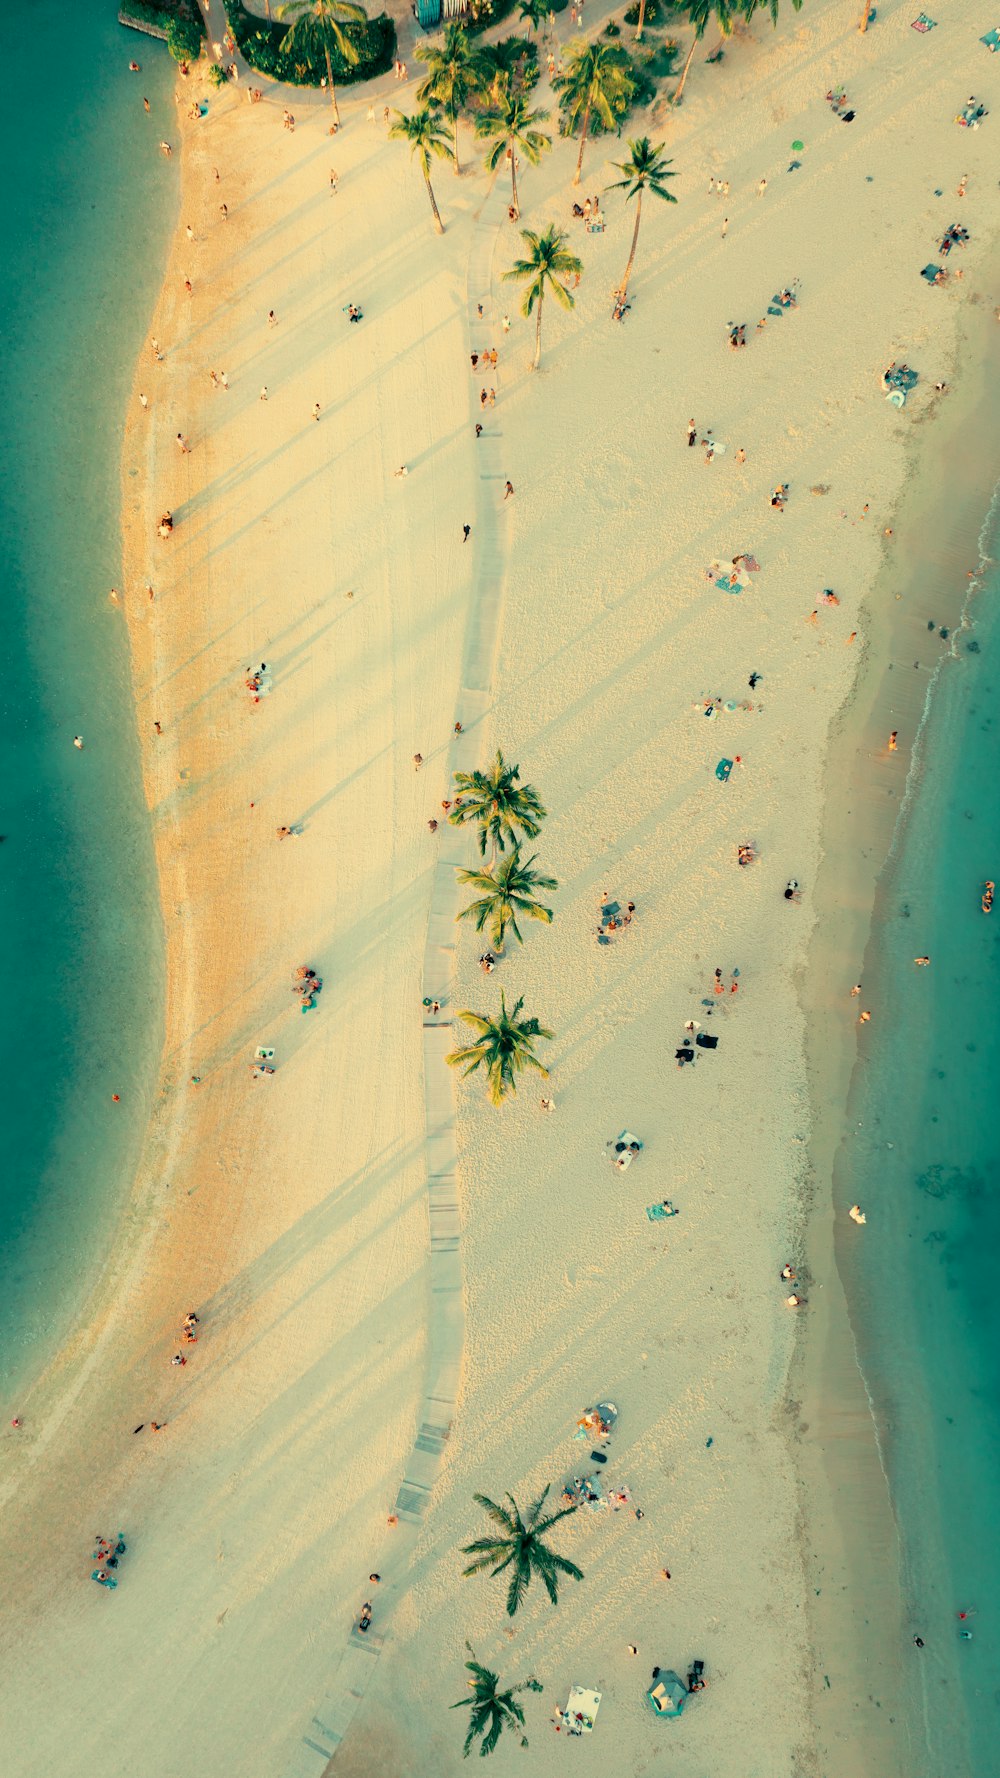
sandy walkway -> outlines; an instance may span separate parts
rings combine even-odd
[[[632,315],[617,329],[606,316],[627,252],[627,224],[613,195],[606,235],[578,238],[587,273],[572,317],[547,311],[543,375],[527,375],[528,333],[476,338],[476,302],[517,308],[496,280],[513,255],[479,175],[436,178],[448,234],[434,238],[419,175],[351,97],[335,144],[320,105],[296,94],[297,129],[228,93],[193,132],[185,169],[187,208],[155,325],[167,362],[141,365],[126,464],[138,707],[157,828],[173,989],[162,1097],[145,1170],[93,1323],[31,1404],[6,1483],[8,1622],[0,1701],[22,1773],[174,1778],[180,1762],[233,1775],[316,1773],[367,1688],[335,1769],[457,1772],[463,1639],[514,1679],[536,1668],[547,1686],[532,1715],[544,1768],[563,1752],[542,1724],[574,1680],[605,1691],[600,1730],[572,1758],[641,1770],[667,1733],[682,1756],[721,1775],[808,1770],[808,1638],[783,1390],[793,1331],[776,1272],[794,1245],[809,1126],[795,971],[809,937],[827,724],[852,681],[854,613],[882,555],[916,420],[931,420],[963,285],[932,292],[918,278],[958,200],[933,197],[971,175],[962,219],[981,232],[990,142],[950,121],[968,91],[1000,78],[968,23],[922,40],[897,9],[862,41],[837,8],[812,4],[776,36],[734,46],[720,69],[694,68],[686,107],[669,128],[680,206],[644,218]],[[456,759],[484,758],[499,741],[551,809],[538,851],[561,881],[556,919],[484,985],[473,934],[459,948],[456,1003],[483,1006],[505,986],[554,1028],[556,1117],[541,1118],[531,1091],[497,1118],[473,1084],[458,1099],[466,1360],[459,1417],[430,1513],[405,1491],[438,1461],[455,1381],[458,1200],[437,1034],[421,1030],[421,997],[450,997],[454,939],[445,861],[464,852],[460,835],[427,833]],[[608,1476],[633,1492],[629,1510],[574,1521],[564,1543],[588,1573],[558,1610],[533,1599],[507,1643],[494,1587],[458,1580],[457,1546],[481,1530],[472,1490],[530,1492],[580,1470],[572,1423],[592,1398],[611,1395],[623,1410]],[[679,1725],[656,1724],[641,1704],[650,1666],[707,1658],[712,1688]],[[566,217],[571,161],[564,145],[522,184],[526,224]],[[92,1533],[124,1525],[133,1544],[114,1599],[86,1582]],[[469,344],[501,346],[497,407],[478,446]],[[877,373],[902,356],[922,370],[922,391],[903,417],[885,408]],[[592,939],[602,891],[638,903],[636,923],[607,949]],[[373,1659],[348,1640],[370,1570],[383,1573]],[[677,1074],[672,1051],[689,1017],[718,1028],[719,1050]],[[736,598],[705,580],[707,562],[748,550],[762,566]],[[603,1145],[628,1124],[647,1146],[627,1176],[613,1173]],[[290,982],[303,961],[326,981],[316,1012],[299,1015]],[[170,1369],[181,1315],[196,1306],[204,1324],[184,1372]],[[710,467],[684,441],[689,413],[729,447]],[[798,277],[802,306],[755,331],[772,292]],[[845,128],[822,99],[842,79],[859,113]],[[250,1080],[255,1045],[276,1046],[277,1075]],[[242,676],[264,660],[271,689],[252,706]],[[716,965],[741,988],[706,1012]],[[681,1217],[652,1226],[643,1207],[669,1194]],[[723,199],[704,195],[709,173],[732,182],[725,240]],[[585,190],[610,177],[598,148],[587,152]],[[162,506],[178,520],[169,545],[151,538]],[[747,352],[726,349],[730,320],[748,323]],[[706,722],[699,700],[716,695],[738,707]],[[495,695],[490,693],[493,623],[503,616]],[[767,504],[776,482],[792,484],[785,514]],[[791,875],[807,889],[801,908],[781,899]],[[760,847],[752,870],[734,863],[741,840]],[[806,621],[827,585],[842,601]],[[965,289],[979,301],[974,240]],[[722,786],[716,760],[745,761]]]

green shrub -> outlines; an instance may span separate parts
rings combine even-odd
[[[467,12],[458,22],[463,23],[470,35],[480,34],[508,17],[515,10],[515,0],[470,0]]]
[[[176,62],[194,61],[198,59],[201,49],[201,33],[195,20],[179,18],[172,18],[166,27],[166,39],[169,52]]]
[[[608,38],[619,38],[621,34],[620,28],[614,20],[610,20],[605,26],[604,33]]]
[[[299,61],[292,63],[281,51],[289,25],[275,20],[269,22],[249,12],[241,0],[224,0],[229,28],[245,60],[257,73],[292,85],[319,86],[326,80],[325,57],[316,64]],[[393,20],[384,13],[359,25],[345,25],[345,31],[359,52],[358,64],[347,64],[335,49],[331,55],[333,77],[338,86],[369,80],[387,71],[396,56],[396,34]]]
[[[664,6],[660,0],[647,0],[644,15],[644,26],[654,24],[666,11],[675,9]],[[624,15],[624,23],[631,25],[638,25],[640,8],[637,0],[629,6]]]
[[[224,87],[228,84],[228,79],[224,68],[216,62],[212,62],[208,70],[208,79],[215,87],[220,89]]]

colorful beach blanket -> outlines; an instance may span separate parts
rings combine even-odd
[[[912,21],[912,28],[921,33],[925,33],[936,27],[936,21],[928,17],[925,13],[921,13],[916,20]]]
[[[995,53],[1000,47],[1000,27],[996,27],[989,32],[979,40],[990,50],[991,53]]]

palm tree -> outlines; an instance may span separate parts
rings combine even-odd
[[[422,170],[437,232],[443,235],[444,229],[438,209],[429,175],[430,155],[446,158],[451,154],[451,147],[440,127],[439,112],[434,108],[426,106],[413,114],[405,114],[397,111],[389,131],[390,137],[408,140],[411,153],[417,157]]]
[[[497,106],[507,97],[526,97],[538,80],[538,59],[536,46],[527,39],[514,36],[483,45],[477,52],[477,70],[479,77],[478,95],[487,98],[492,105]]]
[[[730,36],[734,22],[734,8],[730,0],[687,0],[685,7],[690,24],[694,27],[695,34],[685,62],[680,81],[672,97],[672,104],[677,105],[682,103],[685,84],[694,54],[714,14],[722,38]],[[741,9],[744,17],[750,18],[758,0],[744,0]]]
[[[335,120],[339,125],[340,119],[333,76],[331,49],[335,48],[346,63],[355,66],[359,60],[359,51],[343,28],[343,23],[368,23],[368,17],[363,6],[344,0],[287,0],[278,9],[278,18],[293,20],[281,43],[281,55],[289,57],[300,56],[312,62],[322,50],[326,62],[327,76]]]
[[[442,47],[428,50],[422,58],[428,67],[428,74],[417,89],[417,97],[421,102],[443,106],[450,116],[453,138],[453,152],[456,176],[460,172],[458,130],[458,114],[471,94],[481,87],[482,77],[478,53],[471,47],[467,32],[460,24],[453,23],[446,26]]]
[[[505,281],[527,282],[527,287],[521,305],[521,312],[527,319],[537,304],[535,351],[532,368],[537,369],[540,362],[542,308],[546,288],[550,289],[554,298],[567,310],[574,306],[573,294],[561,280],[571,275],[579,276],[583,269],[581,260],[564,247],[568,236],[550,223],[543,236],[528,230],[521,230],[521,238],[527,245],[527,257],[517,260],[512,268],[503,275]]]
[[[492,842],[492,857],[495,862],[497,850],[504,851],[508,840],[514,847],[520,843],[516,831],[519,827],[527,837],[535,838],[547,813],[533,786],[520,784],[519,765],[508,766],[499,750],[490,771],[456,772],[453,778],[458,795],[449,814],[449,821],[456,826],[472,820],[479,824],[479,852],[485,856],[488,837]]]
[[[515,917],[520,913],[533,920],[552,923],[553,912],[535,899],[537,891],[550,892],[558,888],[558,880],[533,871],[536,854],[522,864],[519,844],[500,863],[480,871],[458,869],[458,883],[480,890],[480,896],[456,916],[457,920],[474,916],[477,931],[481,933],[487,921],[491,921],[490,941],[501,950],[508,925],[520,944],[524,942]]]
[[[594,113],[605,129],[613,129],[635,89],[627,53],[620,48],[604,43],[582,43],[574,46],[570,52],[569,67],[552,84],[562,95],[560,103],[567,126],[567,133],[572,135],[580,124],[580,146],[573,184],[580,184],[584,148]]]
[[[535,1055],[533,1045],[536,1038],[553,1039],[554,1033],[540,1026],[536,1018],[519,1019],[524,1000],[520,997],[508,1015],[504,993],[501,989],[501,1010],[498,1018],[490,1019],[466,1010],[457,1013],[459,1019],[472,1025],[480,1035],[475,1043],[449,1053],[446,1058],[448,1064],[456,1067],[465,1064],[463,1079],[486,1064],[491,1102],[497,1106],[516,1092],[516,1075],[530,1066],[547,1079],[548,1071]]]
[[[742,0],[735,10],[742,15],[745,22],[749,23],[757,10],[767,10],[771,18],[772,24],[776,29],[779,13],[779,0]],[[802,0],[791,0],[792,8],[797,12],[801,10]]]
[[[519,18],[531,25],[534,33],[537,37],[540,25],[551,17],[552,7],[548,0],[520,0],[518,11]]]
[[[471,1646],[467,1641],[466,1647],[473,1658],[464,1665],[472,1677],[467,1683],[474,1695],[471,1699],[458,1701],[452,1708],[470,1708],[471,1715],[463,1749],[463,1756],[468,1757],[475,1739],[481,1737],[480,1754],[485,1757],[492,1753],[505,1727],[519,1733],[524,1727],[524,1710],[514,1701],[517,1694],[526,1690],[541,1692],[544,1687],[533,1677],[504,1691],[499,1690],[499,1676],[479,1663]],[[528,1748],[528,1738],[520,1732],[520,1748]]]
[[[584,1576],[577,1566],[554,1552],[542,1540],[543,1534],[560,1520],[577,1512],[576,1504],[566,1507],[544,1519],[540,1516],[550,1489],[547,1485],[541,1497],[532,1504],[524,1519],[511,1493],[505,1495],[512,1510],[508,1511],[482,1494],[473,1497],[505,1535],[484,1537],[463,1548],[463,1553],[477,1557],[462,1573],[466,1577],[489,1568],[494,1576],[513,1564],[507,1598],[507,1614],[513,1617],[522,1602],[534,1574],[540,1578],[553,1605],[558,1602],[557,1574],[562,1573],[581,1581]]]
[[[551,138],[535,126],[547,120],[547,113],[540,110],[530,111],[524,98],[507,95],[502,101],[498,109],[485,114],[476,121],[476,137],[493,142],[485,158],[486,169],[494,171],[503,157],[509,158],[514,215],[519,215],[516,169],[518,154],[523,154],[532,165],[538,165],[542,152],[552,147]]]
[[[617,298],[617,307],[624,305],[635,258],[640,225],[643,193],[648,188],[652,194],[670,203],[676,203],[677,198],[668,190],[665,181],[677,176],[667,170],[673,161],[663,161],[663,145],[652,145],[646,137],[629,142],[630,156],[626,163],[615,163],[616,168],[626,176],[621,181],[613,183],[608,189],[625,189],[627,202],[636,198],[635,222],[629,258]]]
[[[866,33],[872,8],[872,0],[863,0],[863,7],[860,22],[858,28],[860,33]]]

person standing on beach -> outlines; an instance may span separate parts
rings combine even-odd
[[[268,400],[268,390],[267,385],[263,385],[261,388],[259,397],[260,401],[265,402]]]
[[[337,194],[339,186],[339,176],[336,170],[330,169],[329,182],[331,193]]]
[[[471,526],[468,524],[463,524],[463,543],[468,541],[471,531]]]
[[[144,410],[148,410],[149,403],[148,396],[144,393],[140,391],[139,398],[140,404]]]
[[[725,239],[728,231],[729,221],[728,215],[723,219],[721,231],[721,238]]]
[[[767,188],[767,181],[766,177],[762,177],[759,181],[757,187],[756,195],[760,197],[764,194]]]
[[[689,420],[687,430],[687,442],[689,447],[694,447],[696,441],[697,429],[695,420],[693,418]]]
[[[313,405],[312,412],[312,418],[317,422],[319,421],[321,412],[320,405],[318,402]]]
[[[177,435],[177,443],[181,454],[190,454],[190,444],[180,431]]]
[[[514,488],[512,482],[508,479],[505,484],[505,488],[504,499],[505,501],[514,494]]]

